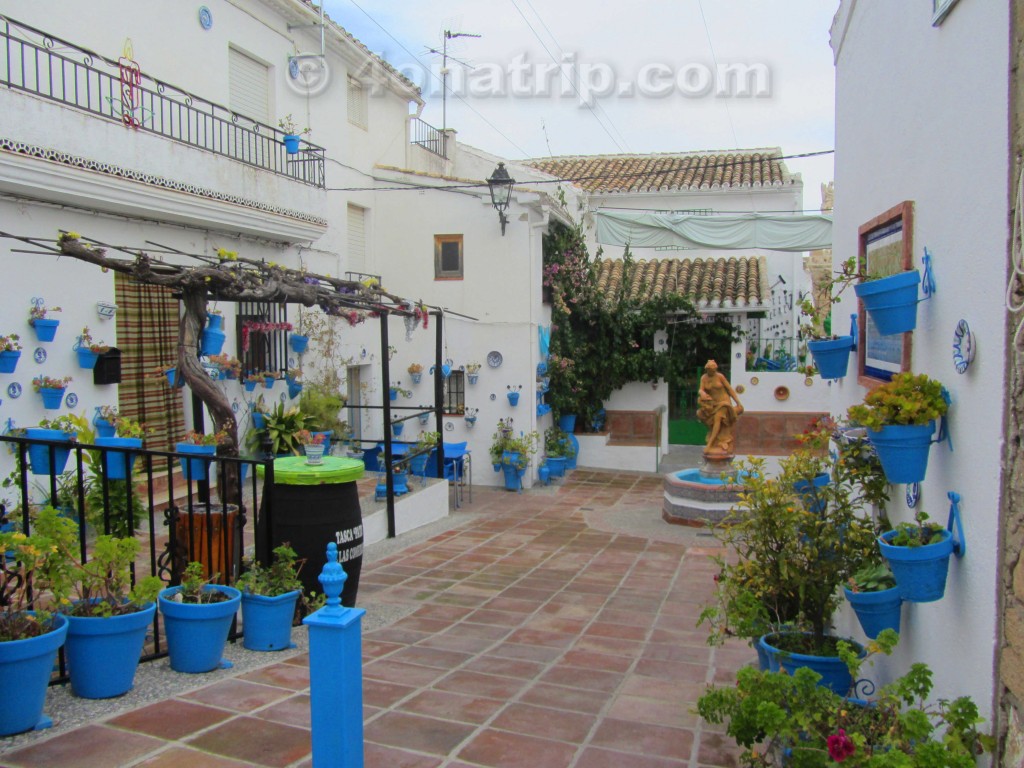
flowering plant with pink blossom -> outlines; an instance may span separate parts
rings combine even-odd
[[[841,696],[818,684],[821,675],[803,666],[792,675],[749,667],[739,670],[735,687],[710,687],[697,703],[698,713],[711,724],[727,723],[726,733],[745,749],[740,759],[742,765],[760,768],[783,765],[794,768],[841,765],[845,768],[974,768],[977,756],[994,748],[994,738],[978,730],[982,721],[977,705],[966,695],[952,700],[930,698],[933,685],[931,670],[923,663],[914,663],[904,675],[879,688],[869,700]],[[894,631],[885,629],[869,647],[870,652],[890,655],[898,640]],[[849,643],[839,652],[856,681],[863,662]]]

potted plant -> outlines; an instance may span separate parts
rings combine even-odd
[[[949,406],[941,383],[925,375],[906,372],[895,375],[892,379],[869,392],[862,403],[850,407],[847,412],[851,420],[867,428],[867,437],[876,451],[890,483],[912,483],[922,481],[926,475],[929,447],[936,427],[935,421],[946,414]]]
[[[341,413],[346,404],[347,399],[337,387],[322,383],[310,382],[305,385],[300,398],[299,407],[302,413],[309,417],[309,431],[329,433],[328,438],[337,435],[340,440],[347,434],[348,430],[347,422],[341,418]]]
[[[467,407],[464,412],[464,420],[468,428],[469,427],[473,427],[477,421],[479,408]]]
[[[411,377],[413,385],[421,382],[423,366],[421,364],[413,362],[409,365],[407,369]]]
[[[8,696],[0,710],[0,736],[7,736],[51,724],[42,714],[56,652],[64,644],[69,624],[64,616],[47,611],[35,603],[35,599],[49,591],[62,556],[57,554],[53,537],[34,530],[29,534],[11,529],[0,531],[0,591],[4,596],[4,605],[0,615],[0,684],[8,691],[16,691],[17,695]],[[53,525],[65,537],[74,537],[76,529],[72,521],[61,518],[51,506],[37,513],[36,518],[50,516],[62,521]]]
[[[399,381],[389,387],[389,394],[390,400],[395,401],[400,396],[407,398],[412,398],[412,391],[401,388],[401,382]]]
[[[423,431],[419,435],[415,444],[410,452],[409,466],[412,475],[424,477],[428,474],[435,475],[435,467],[428,466],[428,461],[432,455],[432,450],[436,449],[439,440],[441,436],[438,431]]]
[[[30,469],[33,475],[59,474],[63,472],[72,448],[54,447],[47,444],[35,444],[28,446]],[[30,427],[25,430],[25,435],[28,439],[49,441],[51,443],[75,443],[79,427],[71,416],[65,415],[50,420],[45,419],[40,421],[37,427]]]
[[[264,417],[265,421],[265,429],[261,432],[251,432],[249,440],[250,448],[257,449],[265,436],[269,443],[270,451],[275,455],[300,455],[298,434],[304,430],[309,430],[312,422],[311,417],[303,413],[298,406],[285,407],[283,403],[278,402]]]
[[[132,568],[141,546],[137,539],[100,535],[93,544],[90,559],[84,563],[78,562],[78,538],[75,526],[57,516],[41,516],[36,522],[36,530],[50,535],[60,559],[51,589],[56,604],[68,620],[68,633],[65,652],[73,692],[80,697],[96,699],[119,696],[131,690],[147,630],[152,623],[158,594],[163,585],[157,576],[147,576],[132,585]]]
[[[180,388],[184,387],[184,378],[178,375],[176,365],[161,365],[156,367],[153,372],[153,376],[160,378],[165,378],[170,386]]]
[[[125,450],[103,451],[100,461],[105,470],[107,478],[111,480],[125,480],[131,477],[135,459],[135,454],[128,450],[133,448],[140,449],[148,431],[143,424],[130,418],[118,415],[112,421],[115,434],[111,437],[94,437],[94,445]]]
[[[255,391],[257,385],[263,382],[264,376],[262,372],[255,371],[245,374],[243,381],[244,391],[251,392]]]
[[[881,554],[888,562],[892,569],[899,596],[908,602],[932,602],[943,598],[947,576],[949,559],[955,549],[951,531],[930,521],[926,512],[918,509],[913,523],[902,523],[880,536],[879,543]]]
[[[14,373],[21,355],[22,346],[20,342],[20,336],[16,334],[10,334],[5,336],[0,336],[0,373]]]
[[[299,128],[290,113],[279,120],[279,126],[284,134],[282,141],[286,149],[287,154],[291,155],[295,155],[299,153],[299,144],[302,136],[310,133],[311,128]]]
[[[302,445],[306,458],[306,463],[311,466],[315,466],[322,465],[324,452],[327,442],[327,437],[325,433],[311,433],[309,430],[303,429],[296,433],[295,438],[298,444]]]
[[[851,257],[842,263],[840,271],[814,291],[806,294],[800,304],[801,314],[811,321],[800,329],[801,336],[807,339],[807,347],[822,378],[833,379],[845,377],[848,368],[849,356],[856,341],[854,335],[836,335],[833,328],[829,327],[832,307],[846,290],[861,276],[857,269],[856,257]]]
[[[208,466],[216,454],[218,445],[226,444],[230,439],[225,431],[208,434],[201,433],[190,429],[176,445],[174,450],[178,453],[212,458],[179,458],[180,466],[187,480],[204,481],[208,479]]]
[[[887,336],[914,330],[916,326],[916,320],[918,297],[918,286],[922,279],[917,269],[880,277],[867,276],[855,286],[855,292],[873,321],[880,335]]]
[[[236,358],[226,354],[210,355],[209,362],[217,367],[220,371],[220,378],[232,380],[239,378],[241,371],[241,362]]]
[[[466,364],[465,369],[467,375],[468,383],[474,386],[477,382],[479,377],[479,372],[481,368],[481,364],[475,362]]]
[[[827,460],[802,449],[782,461],[778,477],[768,477],[763,460],[751,460],[742,468],[743,488],[739,502],[722,521],[715,534],[735,550],[738,560],[719,558],[718,601],[706,607],[700,618],[712,625],[711,642],[716,642],[740,628],[754,642],[753,632],[765,633],[757,639],[772,668],[814,667],[831,689],[845,695],[852,682],[836,653],[840,639],[828,634],[830,620],[840,601],[838,589],[874,553],[874,527],[859,514],[865,496],[858,477],[837,461],[834,481],[817,492],[828,501],[819,512],[809,514],[802,495],[793,487],[798,480],[816,477],[827,465]]]
[[[217,574],[208,579],[203,578],[204,568],[200,562],[190,562],[185,569],[180,585],[160,591],[158,598],[159,609],[164,619],[170,665],[173,670],[186,673],[201,673],[231,665],[221,658],[231,624],[241,600],[241,592],[233,587],[211,583]]]
[[[48,317],[48,312],[61,312],[61,307],[57,307],[47,308],[40,298],[31,306],[30,311],[29,324],[33,326],[38,341],[43,342],[51,342],[55,337],[56,331],[60,321],[56,319]]]
[[[512,425],[512,418],[499,421],[490,450],[492,461],[496,468],[504,472],[506,490],[514,490],[518,491],[522,489],[522,477],[533,455],[537,452],[540,439],[538,432],[522,433],[516,438]]]
[[[305,328],[306,322],[305,312],[300,311],[297,327],[289,336],[289,344],[292,350],[297,354],[302,354],[307,350],[309,342],[309,336]]]
[[[213,356],[221,353],[227,335],[223,329],[223,317],[220,310],[207,308],[207,323],[200,336],[200,356]]]
[[[96,365],[99,355],[108,352],[111,347],[103,342],[98,342],[94,341],[89,330],[88,326],[82,328],[82,332],[75,345],[75,349],[78,358],[79,366],[84,369],[94,369]]]
[[[738,672],[735,687],[711,687],[698,699],[697,712],[711,724],[726,724],[726,733],[745,749],[739,759],[742,765],[766,768],[777,766],[824,766],[840,763],[849,768],[884,766],[974,768],[977,756],[994,748],[995,740],[978,729],[981,720],[978,709],[969,696],[927,704],[932,688],[932,672],[925,664],[917,663],[905,674],[880,688],[869,702],[845,697],[818,685],[818,676],[810,669],[799,669],[792,675],[746,667]],[[871,646],[872,653],[890,654],[897,641],[896,634],[886,630]],[[857,679],[863,662],[848,644],[841,652],[850,676]]]
[[[115,422],[119,414],[119,410],[117,406],[106,405],[98,407],[92,423],[96,430],[97,437],[114,437],[116,433]]]
[[[902,602],[892,572],[880,556],[865,561],[864,565],[850,576],[844,588],[844,595],[853,608],[863,630],[868,638],[875,639],[883,629],[890,629],[899,634]]]
[[[275,371],[264,371],[262,374],[264,388],[271,390],[279,378],[279,373]]]
[[[69,376],[65,377],[51,377],[43,375],[34,378],[32,382],[34,391],[41,395],[45,409],[52,410],[56,410],[60,408],[63,400],[65,390],[73,378]]]
[[[236,587],[242,592],[241,605],[243,624],[243,646],[254,651],[280,651],[294,646],[291,642],[290,635],[297,603],[301,596],[303,585],[298,575],[305,561],[298,561],[297,555],[287,542],[273,549],[273,560],[270,566],[265,567],[254,561],[247,562],[245,570],[236,582]]]
[[[522,389],[522,385],[508,385],[506,390],[508,390],[506,395],[510,406],[515,407],[517,406],[520,395]]]
[[[555,425],[545,430],[544,441],[545,453],[547,457],[546,461],[550,477],[560,477],[564,475],[567,460],[575,455],[575,450],[570,441],[567,433]]]

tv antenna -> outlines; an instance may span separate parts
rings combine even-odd
[[[447,65],[449,57],[447,50],[449,40],[465,37],[472,38],[481,38],[483,35],[463,32],[454,32],[446,29],[443,33],[442,61],[441,76],[442,74],[442,130],[446,130],[446,100],[448,88],[447,84],[449,71]],[[453,61],[463,65],[469,67],[467,63],[451,57]],[[434,49],[427,49],[434,53],[439,53]]]

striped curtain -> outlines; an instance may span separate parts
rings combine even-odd
[[[119,413],[143,422],[149,430],[146,445],[153,450],[173,450],[173,445],[185,431],[183,413],[182,390],[169,387],[166,378],[154,376],[154,372],[160,365],[175,365],[177,357],[179,302],[166,287],[140,284],[121,274],[115,274],[115,294],[117,306],[117,346],[121,351],[121,383],[119,389]]]

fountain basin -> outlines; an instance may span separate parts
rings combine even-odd
[[[735,504],[744,488],[742,481],[747,472],[739,472],[734,480],[705,476],[701,469],[693,468],[663,475],[663,519],[668,523],[702,527],[709,523],[719,523]]]

